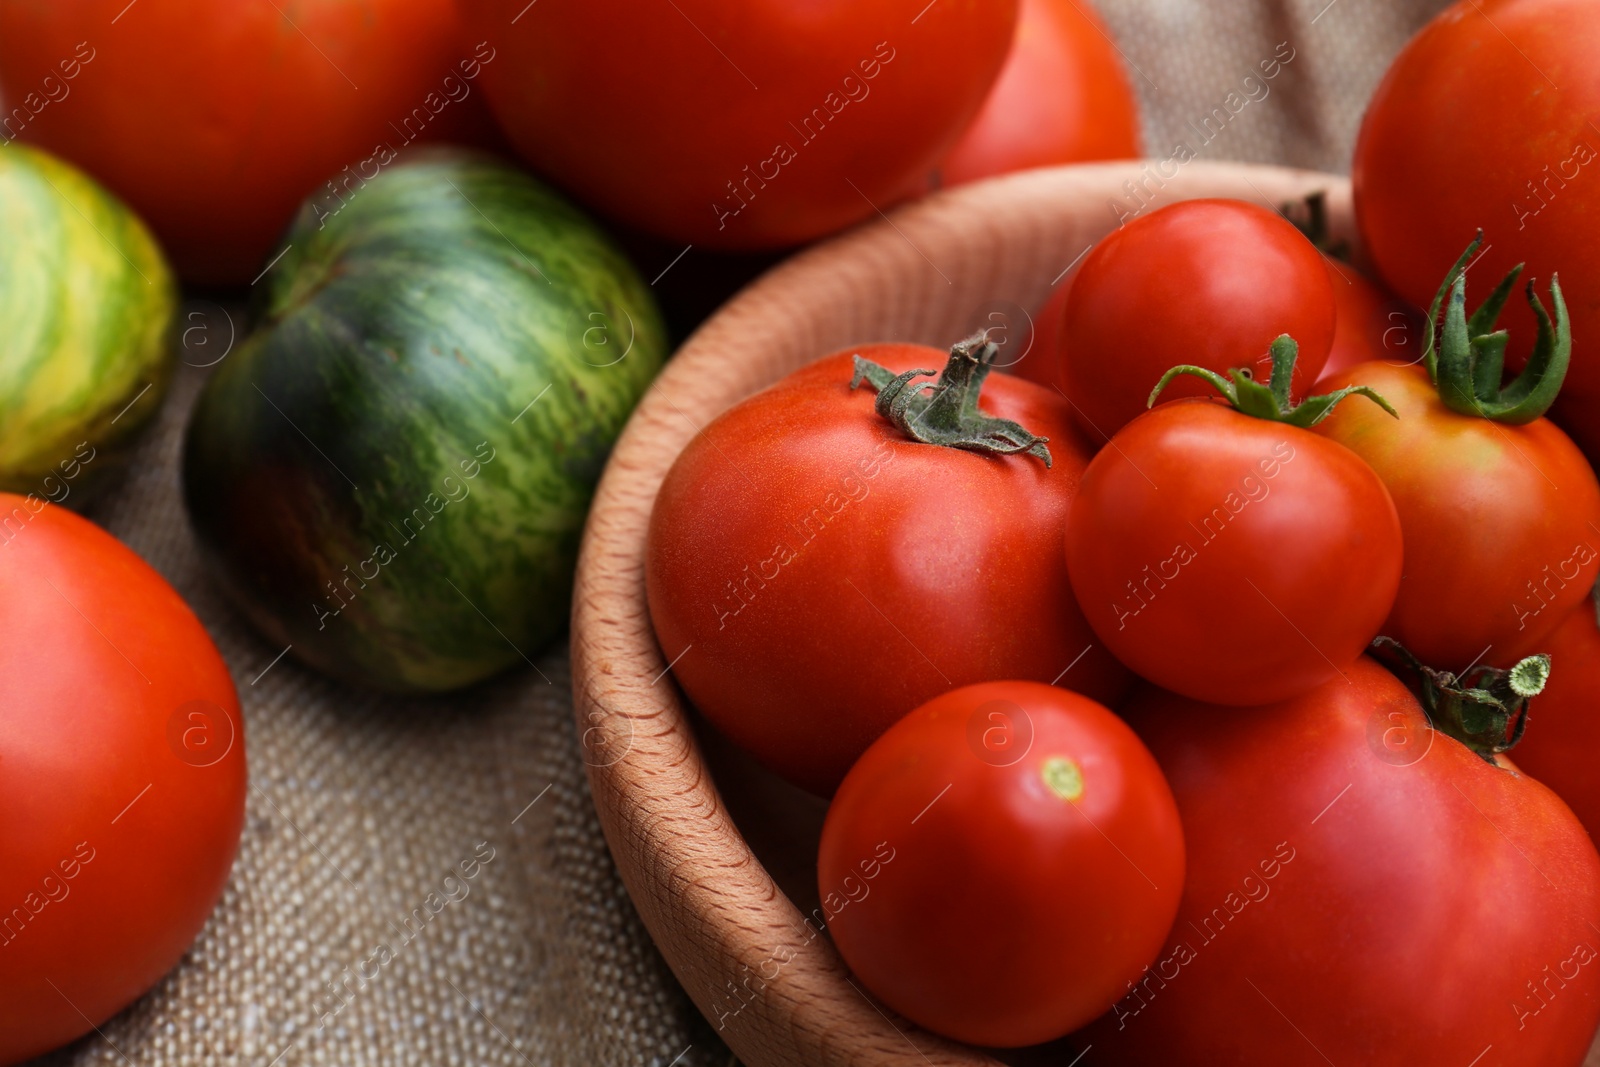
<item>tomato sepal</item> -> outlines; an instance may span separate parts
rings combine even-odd
[[[1470,668],[1462,676],[1430,668],[1394,639],[1382,635],[1373,641],[1374,654],[1416,692],[1433,728],[1462,743],[1489,762],[1495,762],[1494,757],[1515,747],[1525,734],[1529,702],[1543,691],[1550,675],[1551,658],[1543,653],[1525,657],[1507,670],[1483,665]]]
[[[1515,265],[1469,318],[1465,308],[1466,268],[1484,242],[1481,229],[1448,272],[1429,309],[1423,362],[1446,407],[1460,414],[1515,425],[1527,424],[1544,416],[1559,395],[1570,365],[1571,335],[1568,312],[1557,275],[1552,274],[1550,282],[1553,316],[1545,309],[1530,279],[1524,292],[1538,324],[1535,347],[1520,375],[1501,387],[1508,333],[1494,327],[1526,265]],[[1437,326],[1442,306],[1445,314],[1442,330]]]
[[[1148,407],[1154,407],[1159,396],[1176,377],[1183,375],[1198,377],[1212,385],[1236,411],[1252,417],[1308,429],[1322,421],[1338,403],[1353,395],[1359,395],[1371,400],[1392,416],[1398,418],[1398,413],[1382,396],[1368,386],[1348,386],[1332,393],[1305,398],[1298,406],[1291,401],[1290,388],[1299,345],[1285,333],[1273,341],[1269,349],[1273,368],[1268,386],[1257,382],[1249,367],[1231,369],[1227,377],[1209,369],[1193,365],[1177,365],[1164,374],[1148,397]]]
[[[857,355],[853,357],[852,391],[866,381],[876,392],[875,411],[909,437],[921,443],[1006,455],[1025,453],[1040,458],[1048,469],[1053,464],[1046,438],[1033,433],[1016,421],[985,414],[977,406],[982,387],[999,350],[983,330],[952,346],[946,366],[935,381],[912,384],[914,379],[935,375],[933,369],[913,369],[897,375],[881,365]]]

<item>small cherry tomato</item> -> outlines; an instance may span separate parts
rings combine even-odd
[[[828,929],[845,960],[869,990],[895,1011],[930,1030],[985,1046],[1021,1046],[1057,1038],[1106,1011],[1153,959],[1168,933],[1184,882],[1184,845],[1176,806],[1158,767],[1132,730],[1108,710],[1083,696],[1039,683],[995,682],[952,690],[908,714],[870,747],[846,777],[828,811],[817,872]]]
[[[1291,223],[1276,213],[1242,201],[1203,199],[1176,203],[1130,221],[1101,241],[1079,266],[1068,294],[1057,342],[1059,383],[1073,403],[1075,419],[1097,446],[1146,410],[1151,389],[1173,363],[1184,362],[1222,373],[1241,367],[1252,367],[1264,381],[1270,373],[1269,344],[1282,333],[1294,337],[1300,348],[1291,394],[1297,399],[1320,374],[1334,337],[1336,316],[1333,292],[1321,253]],[[1179,383],[1162,398],[1168,401],[1204,393],[1199,385]]]
[[[1271,389],[1236,370],[1233,383],[1210,375],[1232,402],[1263,413],[1257,418],[1208,399],[1192,398],[1158,407],[1123,428],[1088,466],[1068,517],[1065,553],[1077,601],[1102,641],[1132,671],[1172,691],[1222,704],[1257,704],[1290,698],[1337,676],[1361,654],[1389,612],[1402,571],[1400,520],[1382,482],[1353,452],[1301,427],[1339,397],[1314,398],[1285,411],[1293,359],[1293,343],[1280,338]]]
[[[1414,367],[1367,361],[1328,382],[1359,385],[1381,392],[1400,415],[1398,420],[1358,405],[1341,405],[1315,432],[1352,450],[1377,472],[1393,497],[1408,546],[1405,573],[1384,631],[1431,667],[1452,671],[1532,653],[1584,597],[1600,575],[1600,485],[1582,453],[1562,431],[1542,415],[1563,384],[1568,340],[1564,302],[1556,285],[1554,322],[1538,309],[1545,328],[1523,376],[1502,390],[1498,354],[1507,338],[1491,339],[1498,302],[1466,319],[1463,265],[1473,250],[1469,249],[1434,303],[1435,315],[1446,291],[1451,293],[1446,323],[1436,350],[1425,326],[1424,359]],[[1504,300],[1510,286],[1501,286],[1494,300]]]

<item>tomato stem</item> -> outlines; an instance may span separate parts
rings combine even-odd
[[[1459,677],[1449,672],[1430,669],[1394,639],[1381,636],[1374,640],[1373,647],[1394,671],[1397,663],[1409,675],[1434,729],[1456,739],[1492,763],[1495,755],[1512,749],[1521,739],[1525,731],[1529,701],[1544,690],[1551,668],[1550,656],[1542,654],[1526,657],[1509,669],[1475,666]]]
[[[1180,374],[1198,377],[1212,385],[1234,409],[1245,415],[1309,429],[1326,417],[1339,402],[1352,395],[1359,395],[1371,400],[1392,416],[1398,417],[1398,413],[1382,396],[1368,386],[1350,386],[1329,394],[1309,397],[1296,406],[1291,400],[1290,387],[1298,351],[1297,343],[1285,333],[1273,341],[1269,350],[1273,365],[1269,385],[1264,386],[1255,380],[1253,373],[1249,367],[1231,369],[1227,377],[1209,369],[1192,365],[1179,365],[1166,372],[1149,396],[1148,406],[1154,407],[1161,392]]]
[[[1465,311],[1466,268],[1485,240],[1481,229],[1445,277],[1430,307],[1423,360],[1445,406],[1458,413],[1510,424],[1526,424],[1543,416],[1554,402],[1564,382],[1570,361],[1571,339],[1567,310],[1557,275],[1551,274],[1550,289],[1554,318],[1543,308],[1530,279],[1525,294],[1539,324],[1535,347],[1521,374],[1502,388],[1507,332],[1494,327],[1525,265],[1519,263],[1500,282],[1486,300],[1468,317]],[[1442,304],[1445,312],[1442,331],[1436,332]]]
[[[1005,455],[1025,453],[1041,458],[1048,469],[1053,461],[1044,437],[1036,435],[1015,421],[988,415],[977,408],[982,386],[999,351],[983,330],[952,346],[946,366],[935,381],[913,384],[913,379],[935,375],[932,369],[911,370],[897,375],[877,363],[855,355],[850,386],[854,390],[865,381],[877,391],[875,410],[912,439],[922,443]]]
[[[1328,223],[1327,194],[1325,190],[1317,190],[1307,194],[1299,201],[1289,201],[1281,204],[1279,213],[1307,238],[1314,246],[1328,258],[1348,262],[1350,258],[1350,243],[1345,240],[1333,241]]]

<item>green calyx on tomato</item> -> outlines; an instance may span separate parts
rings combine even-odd
[[[1445,406],[1458,413],[1510,424],[1528,424],[1543,416],[1554,402],[1566,378],[1571,354],[1571,335],[1567,309],[1556,274],[1549,281],[1555,320],[1547,313],[1530,280],[1525,290],[1538,324],[1537,342],[1522,372],[1506,386],[1501,386],[1508,332],[1493,328],[1524,266],[1518,263],[1469,318],[1465,311],[1465,277],[1467,265],[1484,241],[1481,228],[1446,276],[1430,306],[1423,360]],[[1442,336],[1436,336],[1438,314],[1448,295]]]
[[[1460,676],[1428,667],[1394,639],[1382,636],[1374,639],[1373,648],[1391,669],[1397,664],[1414,680],[1414,687],[1433,728],[1459,741],[1492,763],[1495,755],[1509,750],[1522,740],[1529,701],[1543,691],[1550,675],[1551,657],[1541,654],[1526,657],[1508,669],[1476,666]]]
[[[1299,345],[1285,333],[1273,341],[1269,350],[1273,362],[1269,386],[1258,383],[1249,367],[1234,368],[1225,377],[1209,369],[1193,365],[1177,365],[1165,373],[1150,394],[1147,406],[1154,407],[1159,396],[1176,377],[1186,374],[1201,378],[1214,386],[1235,410],[1248,416],[1308,429],[1324,419],[1340,401],[1352,395],[1361,395],[1371,400],[1397,419],[1399,414],[1382,396],[1367,386],[1350,386],[1325,395],[1308,397],[1296,406],[1289,394]]]
[[[1026,453],[1042,459],[1047,468],[1053,464],[1046,437],[1038,436],[1015,421],[985,414],[977,408],[982,386],[999,351],[983,330],[952,346],[944,371],[913,369],[897,375],[877,363],[854,356],[851,390],[866,382],[878,392],[874,410],[916,442],[1006,455]],[[937,374],[937,381],[911,385],[913,379]]]

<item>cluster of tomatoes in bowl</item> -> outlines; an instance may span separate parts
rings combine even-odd
[[[1600,824],[1595,707],[1600,698],[1600,482],[1583,450],[1599,367],[1591,250],[1581,226],[1519,230],[1481,202],[1421,205],[1404,160],[1458,152],[1442,113],[1473,107],[1471,87],[1420,102],[1404,93],[1418,66],[1446,67],[1481,26],[1444,17],[1407,48],[1371,106],[1355,170],[1367,274],[1329,254],[1279,212],[1239,200],[1193,200],[1143,212],[1098,243],[1051,299],[1020,375],[993,374],[1003,349],[983,333],[941,351],[913,344],[871,343],[822,357],[708,424],[669,470],[652,513],[645,577],[653,626],[679,685],[708,722],[777,774],[830,800],[817,869],[821,918],[853,975],[888,1010],[956,1040],[995,1049],[1061,1041],[1085,1064],[1580,1064],[1600,1022],[1600,859],[1585,827]],[[1423,289],[1412,261],[1434,268]]]

